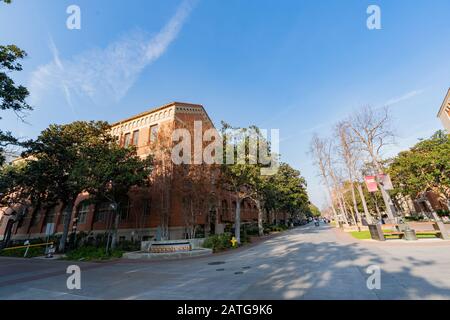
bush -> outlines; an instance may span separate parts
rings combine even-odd
[[[82,260],[86,261],[97,260],[107,260],[113,258],[118,258],[122,257],[123,253],[122,249],[116,249],[109,253],[106,253],[105,247],[101,247],[85,246],[87,247],[82,247],[69,251],[66,255],[66,260],[78,260],[76,261]]]
[[[0,256],[15,257],[24,257],[24,254],[26,250],[26,248],[19,248],[21,249],[5,250],[0,250]],[[45,246],[41,247],[32,247],[28,250],[26,258],[30,258],[34,257],[43,256],[45,253]]]
[[[258,225],[251,225],[249,226],[244,228],[245,232],[246,230],[247,235],[252,236],[259,235],[259,230]]]
[[[424,220],[424,216],[415,214],[408,217],[403,218],[407,221],[420,221]]]
[[[119,243],[117,247],[123,251],[139,251],[141,247],[141,242],[139,241],[131,241],[126,240],[119,242]]]
[[[203,247],[212,249],[214,253],[215,252],[222,251],[224,250],[232,247],[231,239],[233,237],[231,233],[223,233],[225,234],[212,235],[206,238],[203,244]]]
[[[271,225],[267,226],[265,230],[269,231],[268,232],[268,233],[273,232],[281,232],[287,230],[288,228],[289,227],[284,224],[281,224],[277,225]]]
[[[441,217],[450,216],[450,212],[449,210],[445,210],[441,209],[436,211],[437,215]]]

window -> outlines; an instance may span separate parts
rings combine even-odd
[[[236,209],[237,203],[236,201],[232,201],[232,206],[231,211],[233,219],[234,218],[236,214]]]
[[[86,202],[88,201],[83,201],[78,205],[78,209],[77,216],[78,220],[77,222],[78,224],[82,224],[86,223],[87,217],[87,215],[89,211],[89,204]]]
[[[149,216],[151,212],[151,199],[146,199],[144,203],[143,211],[143,215],[145,216]]]
[[[139,136],[139,130],[137,130],[133,132],[133,140],[132,144],[135,146],[138,146]]]
[[[228,212],[228,204],[226,200],[223,200],[222,203],[221,207],[222,211],[221,217],[221,221],[225,221],[223,220],[226,219]]]
[[[53,208],[48,209],[45,218],[44,225],[45,225],[49,223],[53,223],[55,219],[55,207],[51,207]]]
[[[23,227],[23,223],[25,219],[23,216],[18,222],[17,227],[17,229],[19,229]],[[1,223],[0,225],[1,227]]]
[[[60,220],[59,219],[59,224],[62,225],[63,225],[66,218],[67,217],[72,215],[73,207],[68,206],[67,205],[62,213],[62,216]]]
[[[124,139],[124,146],[125,148],[129,146],[130,144],[130,133],[126,133],[128,134],[125,134]]]
[[[103,202],[97,206],[94,217],[94,222],[103,222],[107,220],[105,219],[107,215],[112,213],[113,212],[112,205],[110,202]]]
[[[150,142],[152,143],[157,141],[158,129],[158,125],[154,125],[150,127]]]
[[[121,206],[119,207],[119,211],[120,221],[125,221],[128,219],[130,208],[130,202],[129,200],[125,200]]]
[[[32,217],[30,221],[30,226],[34,226],[38,225],[41,216],[39,212],[36,212]]]

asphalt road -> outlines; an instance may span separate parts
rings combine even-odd
[[[123,260],[105,263],[91,263],[11,258],[0,258],[0,299],[288,299],[450,299],[450,242],[437,239],[411,243],[406,241],[364,242],[351,239],[348,235],[327,226],[316,227],[309,225],[285,233],[256,245],[221,254],[198,258],[158,262]],[[81,289],[67,290],[66,282],[69,275],[66,270],[69,264],[77,264],[81,269]],[[367,268],[374,265],[381,269],[380,289],[368,289],[367,280],[370,275],[366,273]]]

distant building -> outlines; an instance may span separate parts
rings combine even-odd
[[[439,111],[438,116],[443,124],[443,125],[448,132],[450,132],[450,87],[445,98],[441,106]]]

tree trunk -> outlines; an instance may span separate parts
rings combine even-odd
[[[371,220],[367,222],[371,223],[372,221],[369,211],[368,210],[368,209],[365,197],[361,186],[360,183],[357,183],[357,187],[358,191],[359,194],[363,205],[364,211],[366,218]]]
[[[381,212],[380,212],[376,197],[372,194],[372,199],[375,205],[375,208],[378,216],[381,222],[382,217]]]
[[[337,225],[339,221],[338,217],[338,214],[334,204],[333,198],[330,186],[329,185],[327,178],[325,182],[327,190],[329,195],[332,209],[335,221]]]
[[[361,217],[359,212],[357,203],[356,199],[356,195],[354,190],[354,186],[353,182],[351,182],[351,186],[352,198],[355,212],[358,224],[359,223],[361,223]]]
[[[341,198],[341,196],[338,192],[337,196],[338,202],[341,212],[341,214],[344,220],[344,223],[348,225],[347,213],[344,206],[343,202]]]
[[[73,211],[74,201],[70,201],[67,203],[63,203],[62,209],[61,207],[62,212],[65,212],[66,207],[72,208],[72,210],[68,214],[64,216],[64,220],[63,231],[60,241],[58,251],[62,253],[65,251],[67,239],[69,231],[70,223],[72,219],[72,215]]]
[[[117,246],[117,235],[119,224],[119,220],[120,216],[116,210],[115,214],[113,232],[112,230],[111,245],[111,250],[115,250],[115,249]]]
[[[0,250],[8,247],[11,237],[13,227],[15,223],[15,220],[10,217],[7,222],[4,233],[4,238],[0,245]]]
[[[356,221],[354,212],[352,208],[351,207],[350,205],[350,210],[353,222],[357,227],[358,229],[359,232],[360,230],[360,228]]]
[[[377,175],[376,179],[377,183],[377,184],[380,189],[385,205],[388,218],[392,220],[391,222],[393,222],[396,211],[393,203],[391,198],[389,194],[384,188],[379,180]],[[383,174],[383,168],[379,162],[375,160],[374,159],[374,164],[375,166],[378,170],[379,174]]]
[[[380,183],[379,182],[379,186],[385,205],[386,209],[386,213],[391,221],[391,223],[394,219],[395,208],[393,204],[392,200],[390,196]]]
[[[235,237],[238,244],[241,244],[240,227],[241,211],[240,213],[241,204],[241,200],[238,196],[236,203],[236,207],[235,226]]]
[[[264,235],[263,218],[263,212],[261,206],[261,201],[259,200],[255,200],[258,212],[258,226],[259,236],[263,236]]]

